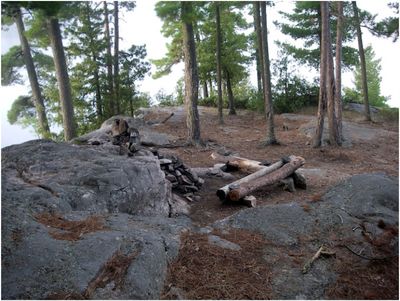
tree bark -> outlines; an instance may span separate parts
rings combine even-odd
[[[223,108],[222,89],[221,62],[221,40],[222,42],[220,23],[220,12],[219,3],[215,1],[216,13],[216,50],[217,76],[218,98],[218,109],[219,123],[222,124],[224,123],[223,118]]]
[[[260,42],[258,37],[259,33],[261,38],[260,18],[259,11],[259,7],[257,11],[256,5],[257,4],[253,3],[253,19],[254,31],[256,35],[255,46],[256,65],[257,79],[257,90],[259,95],[261,95],[262,91],[262,76],[261,78],[262,70],[262,65],[260,62],[260,53],[259,55],[260,49]]]
[[[115,99],[114,99],[116,106],[116,114],[120,114],[120,109],[119,88],[119,6],[118,1],[114,1],[114,55],[114,95]]]
[[[232,183],[230,183],[221,188],[217,190],[217,195],[222,201],[227,200],[232,200],[236,201],[240,199],[234,199],[230,198],[230,190],[236,190],[231,188],[233,188],[240,189],[238,188],[242,186],[254,181],[259,178],[271,173],[277,170],[283,166],[283,164],[282,160],[281,160],[267,167],[265,166],[258,166],[262,167],[257,171]]]
[[[352,1],[352,4],[356,26],[358,43],[360,62],[361,67],[362,85],[362,92],[364,100],[365,112],[365,120],[370,121],[371,121],[371,117],[369,104],[368,93],[367,77],[366,68],[365,55],[363,46],[362,35],[360,24],[360,21],[356,1]]]
[[[338,137],[337,132],[337,125],[335,109],[335,93],[336,95],[335,86],[335,82],[333,61],[332,46],[332,42],[331,40],[329,18],[330,14],[329,9],[329,2],[324,2],[324,8],[322,12],[322,18],[327,18],[326,26],[323,33],[326,37],[325,41],[326,41],[327,68],[327,77],[326,81],[327,89],[327,107],[329,130],[329,139],[330,145],[335,146],[339,145]]]
[[[59,23],[57,18],[52,17],[46,21],[47,23],[55,67],[57,80],[59,88],[60,101],[63,119],[64,136],[66,141],[70,140],[76,136],[76,130],[75,126],[73,104],[70,84],[62,40]]]
[[[185,69],[184,73],[185,83],[185,101],[187,116],[188,142],[196,145],[201,143],[200,132],[200,123],[197,105],[198,99],[198,92],[199,84],[198,71],[196,57],[196,52],[193,28],[192,22],[189,20],[188,16],[190,16],[192,8],[190,2],[181,1],[183,36],[183,43],[184,61]]]
[[[343,1],[338,1],[337,4],[338,17],[337,20],[337,29],[336,46],[335,65],[336,69],[335,84],[336,89],[335,100],[335,106],[337,125],[337,130],[338,142],[340,146],[343,141],[342,118],[342,108],[341,85],[341,77],[342,53],[342,47],[343,25]]]
[[[113,68],[111,50],[111,40],[110,35],[109,18],[108,20],[109,14],[106,0],[102,3],[104,4],[104,8],[105,20],[104,18],[105,26],[105,39],[107,51],[106,56],[107,73],[108,93],[109,102],[108,106],[109,110],[109,114],[107,115],[111,116],[115,115],[116,111],[116,107],[114,99],[114,95],[113,72]]]
[[[42,97],[40,88],[34,64],[31,53],[30,47],[25,35],[25,30],[23,22],[20,8],[17,8],[16,10],[14,19],[16,24],[19,37],[24,60],[27,70],[29,80],[32,91],[33,100],[37,114],[38,118],[40,135],[44,138],[50,138],[51,136],[49,125],[45,110],[44,102]]]
[[[266,141],[263,143],[266,145],[277,144],[274,131],[274,119],[272,98],[271,85],[270,66],[268,48],[268,38],[267,21],[266,6],[266,2],[262,1],[260,4],[261,10],[261,27],[262,33],[263,65],[263,76],[264,98],[265,110],[267,125],[267,130]]]
[[[234,201],[237,201],[256,190],[264,186],[275,184],[291,175],[292,174],[305,163],[305,160],[301,157],[290,156],[290,161],[280,168],[274,171],[263,176],[255,178],[250,181],[244,181],[237,187],[231,185],[230,190],[228,194],[227,199]]]
[[[321,31],[320,54],[320,79],[319,100],[317,118],[317,122],[316,131],[313,140],[312,146],[315,148],[320,147],[322,143],[322,138],[324,126],[324,120],[326,108],[327,96],[326,85],[327,61],[326,36],[324,33],[328,25],[327,26],[328,19],[324,17],[323,19],[321,16]],[[324,8],[325,2],[321,1],[320,3],[321,9],[321,13],[326,14],[326,6]]]
[[[263,95],[264,95],[263,82],[263,76],[264,72],[263,63],[263,54],[262,33],[261,29],[260,8],[260,1],[255,1],[257,2],[253,2],[254,18],[257,40],[258,61],[260,74],[260,86],[259,91],[260,95],[262,91]]]
[[[217,153],[213,152],[211,155],[212,158],[218,162],[223,163],[235,169],[245,172],[251,172],[249,173],[255,172],[265,167],[265,166],[261,164],[261,162],[235,156],[224,156],[220,155]]]
[[[103,121],[103,108],[101,90],[100,85],[99,68],[98,57],[96,52],[94,48],[95,46],[95,42],[92,35],[90,35],[90,47],[92,50],[92,61],[94,62],[95,66],[94,73],[93,73],[95,85],[96,93],[96,114],[99,121]],[[93,32],[92,26],[92,22],[90,17],[91,11],[89,2],[86,2],[87,16],[87,20],[89,28],[89,32]]]
[[[204,80],[203,83],[203,98],[208,98],[209,96],[207,84],[206,80]]]
[[[236,115],[236,112],[234,103],[234,99],[231,82],[231,76],[228,70],[226,70],[226,80],[228,97],[229,111],[229,115]]]

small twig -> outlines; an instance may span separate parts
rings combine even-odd
[[[361,256],[361,251],[363,251],[363,249],[358,253],[356,252],[346,245],[343,246],[350,251],[352,253],[357,256],[366,260],[377,260],[377,261],[390,259],[395,257],[396,256],[381,257],[383,258],[375,257],[370,257],[362,255]]]
[[[330,251],[324,248],[324,246],[322,245],[310,260],[303,266],[302,273],[305,274],[309,271],[314,261],[320,257],[321,255],[332,256],[336,254],[334,251]]]
[[[358,229],[360,229],[358,228],[362,229],[361,226],[357,225],[359,226],[357,226],[353,228],[352,229],[353,232]]]
[[[336,214],[340,219],[342,224],[344,223],[343,220],[344,219],[340,216],[342,215]]]

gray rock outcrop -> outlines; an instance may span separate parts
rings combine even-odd
[[[190,227],[190,220],[184,216],[169,218],[171,212],[180,214],[179,204],[175,204],[171,194],[170,186],[159,166],[158,158],[151,156],[126,157],[113,155],[104,149],[92,146],[80,146],[43,140],[36,140],[2,149],[2,299],[39,299],[72,296],[84,296],[97,299],[159,299],[168,264],[178,253],[180,232]],[[84,221],[94,215],[102,221],[102,227],[92,232],[81,232],[79,238],[71,240],[57,238],[55,234],[65,234],[68,229],[55,225],[68,221]],[[111,260],[126,260],[131,259],[126,265],[127,270],[120,271],[120,281],[111,278],[108,282],[100,277],[110,264],[119,264]],[[45,213],[51,214],[55,226],[44,223],[38,218]]]
[[[386,250],[377,247],[366,240],[364,233],[368,232],[372,241],[384,238],[382,225],[398,227],[398,180],[382,174],[364,174],[354,176],[340,183],[328,191],[319,202],[309,203],[308,207],[304,207],[295,202],[285,204],[271,205],[243,210],[213,224],[213,227],[227,231],[231,228],[245,229],[262,233],[268,242],[264,258],[273,268],[272,275],[273,299],[324,299],[326,289],[333,284],[338,276],[333,268],[334,260],[329,258],[316,261],[309,273],[303,274],[301,269],[288,254],[292,253],[307,252],[311,258],[321,245],[329,246],[336,242],[340,244],[347,242],[347,246],[353,250],[361,251],[366,258],[381,258],[398,254],[398,234],[387,241]]]

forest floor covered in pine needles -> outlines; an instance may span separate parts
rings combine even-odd
[[[302,131],[302,126],[313,119],[313,115],[288,115],[284,114],[275,116],[275,133],[280,145],[261,147],[266,134],[266,123],[262,114],[239,110],[237,115],[224,115],[224,125],[219,124],[216,108],[200,107],[201,139],[206,143],[205,147],[184,147],[165,150],[178,156],[190,167],[212,167],[216,162],[209,155],[222,148],[239,156],[253,160],[275,162],[285,156],[291,155],[302,156],[307,161],[303,167],[312,171],[307,177],[307,189],[291,193],[273,186],[258,190],[254,195],[257,199],[257,206],[286,203],[296,201],[307,211],[311,202],[319,202],[322,196],[330,187],[352,175],[366,173],[383,173],[398,177],[399,165],[398,122],[362,122],[362,116],[353,112],[345,112],[344,121],[361,129],[352,139],[350,147],[331,147],[311,148],[311,138]],[[170,267],[162,298],[169,299],[183,298],[188,299],[272,299],[270,280],[273,275],[268,266],[257,253],[267,242],[257,233],[240,231],[230,235],[229,239],[242,247],[241,253],[224,250],[209,244],[203,233],[183,233],[181,249],[178,258]],[[342,271],[339,278],[325,293],[328,299],[398,299],[398,257],[382,262],[371,262],[367,267],[359,264],[360,258],[346,256],[339,252],[336,256],[335,270]],[[197,227],[206,227],[214,222],[247,208],[243,205],[234,203],[221,203],[216,194],[217,189],[227,184],[227,181],[220,178],[208,178],[200,191],[201,200],[191,203],[190,217]],[[184,140],[186,136],[186,123],[184,113],[176,113],[174,118],[162,124],[157,125],[156,131],[167,133]],[[306,257],[302,253],[297,258],[294,253],[294,264],[301,267]],[[354,267],[344,272],[349,265]],[[221,238],[229,235],[221,233]]]

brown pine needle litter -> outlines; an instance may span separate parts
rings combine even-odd
[[[266,243],[262,234],[236,229],[230,229],[228,234],[213,231],[215,235],[241,246],[241,250],[236,251],[209,244],[207,234],[188,232],[182,234],[181,248],[178,259],[170,265],[161,299],[175,299],[179,297],[186,299],[271,299],[271,270],[263,258],[264,250]],[[176,291],[181,291],[184,296],[177,296]]]
[[[101,230],[105,230],[104,221],[100,216],[90,216],[83,220],[77,221],[73,221],[67,220],[57,213],[51,213],[45,212],[35,216],[35,218],[39,223],[55,229],[50,230],[49,233],[54,239],[61,240],[77,241],[85,234]]]

